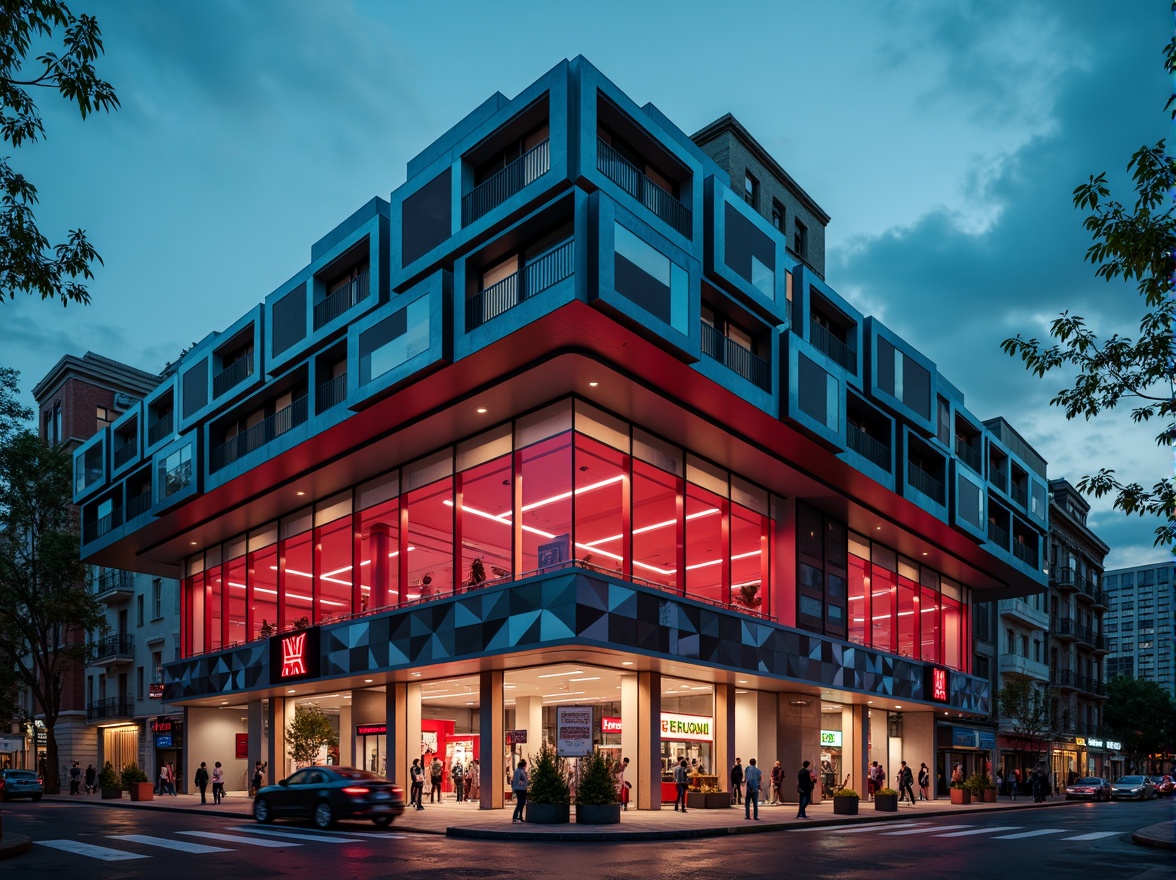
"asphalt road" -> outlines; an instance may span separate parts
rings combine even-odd
[[[785,831],[696,840],[617,843],[494,842],[469,840],[377,829],[369,823],[341,823],[334,832],[321,833],[305,823],[277,823],[268,827],[226,817],[98,808],[87,805],[15,802],[4,807],[4,830],[33,838],[31,852],[0,863],[3,880],[91,880],[198,880],[261,877],[337,880],[489,880],[556,876],[561,880],[745,878],[853,878],[864,877],[1038,880],[1045,878],[1176,878],[1176,860],[1171,852],[1138,847],[1130,842],[1131,830],[1172,817],[1175,804],[1159,803],[1076,804],[1048,809],[925,820],[912,813],[900,822],[834,827],[801,827]]]

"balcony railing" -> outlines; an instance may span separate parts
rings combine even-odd
[[[153,445],[159,442],[171,434],[173,429],[172,425],[173,421],[173,417],[170,411],[148,426],[148,444]]]
[[[770,367],[768,363],[740,344],[730,339],[717,329],[704,321],[701,325],[701,348],[703,353],[722,364],[743,378],[765,391],[771,392]]]
[[[462,225],[466,226],[483,216],[550,170],[550,140],[545,140],[477,186],[462,198]]]
[[[1051,621],[1051,634],[1058,638],[1070,640],[1077,637],[1078,626],[1075,620],[1071,618],[1053,618]]]
[[[1057,587],[1069,590],[1076,590],[1078,585],[1076,573],[1074,568],[1069,566],[1065,566],[1054,569],[1053,574],[1053,581]]]
[[[343,402],[346,397],[347,385],[347,375],[345,371],[344,373],[319,385],[316,390],[316,414],[324,412]]]
[[[987,532],[989,541],[1007,550],[1009,543],[1009,532],[993,522],[989,522]]]
[[[908,462],[907,471],[907,481],[912,487],[941,504],[944,504],[944,485],[942,481],[929,474],[913,463]]]
[[[218,397],[254,373],[254,360],[252,352],[229,364],[213,378],[213,389],[214,397]]]
[[[108,570],[99,575],[95,583],[95,595],[100,599],[107,600],[115,598],[128,598],[134,593],[134,575],[129,572],[118,570]]]
[[[956,443],[956,456],[978,474],[982,473],[982,457],[980,451],[975,448],[962,443]]]
[[[140,515],[150,509],[151,503],[151,491],[147,490],[127,500],[127,519],[130,520]]]
[[[131,660],[134,655],[134,635],[127,633],[119,633],[102,638],[92,643],[92,664],[99,665]]]
[[[370,294],[370,283],[369,272],[365,271],[349,282],[331,293],[314,307],[313,326],[316,331],[344,313],[349,309],[366,299]]]
[[[1014,502],[1023,508],[1027,508],[1027,489],[1023,486],[1012,486],[1011,496]]]
[[[530,263],[525,265],[517,272],[472,296],[466,303],[466,325],[467,331],[478,327],[540,292],[572,276],[575,268],[574,240],[569,240]]]
[[[133,458],[137,452],[137,440],[133,435],[115,449],[113,455],[113,464],[115,468],[121,467]]]
[[[211,470],[215,472],[251,452],[255,451],[293,428],[306,422],[308,415],[308,397],[304,394],[288,406],[212,450],[211,461]]]
[[[1013,542],[1013,552],[1016,557],[1023,562],[1031,566],[1036,567],[1038,563],[1037,547],[1027,544],[1019,542]]]
[[[856,355],[848,345],[819,323],[810,319],[809,328],[810,342],[819,350],[835,362],[852,373],[856,373]]]
[[[990,461],[989,472],[989,481],[994,485],[1001,487],[1006,486],[1007,475],[1007,471],[1001,467],[997,466]]]
[[[627,160],[609,144],[598,138],[597,145],[597,169],[660,218],[689,239],[692,232],[692,212],[670,193],[657,184]]]
[[[87,714],[87,721],[93,721],[117,718],[132,718],[134,714],[134,701],[129,698],[119,698],[115,697],[88,703],[86,708]]]
[[[847,439],[849,448],[863,456],[876,465],[888,472],[892,469],[890,446],[874,438],[863,429],[850,425],[847,431]]]

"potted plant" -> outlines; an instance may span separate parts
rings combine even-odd
[[[576,793],[576,823],[598,825],[619,823],[621,816],[621,805],[618,798],[617,781],[611,770],[609,759],[601,751],[594,751],[584,759],[581,768],[581,774]]]
[[[538,754],[532,756],[530,783],[526,808],[526,821],[538,824],[562,824],[570,822],[570,793],[567,776],[553,746],[549,743],[542,746]]]
[[[857,815],[859,806],[859,793],[855,790],[846,788],[842,788],[834,792],[833,798],[834,806],[834,813],[838,815]]]
[[[136,763],[132,763],[123,768],[121,775],[121,787],[128,791],[132,801],[145,801],[153,799],[153,787],[146,773],[140,769]]]
[[[874,799],[875,807],[875,811],[892,812],[897,812],[899,792],[891,788],[883,788],[875,792]]]
[[[971,799],[979,802],[986,801],[995,802],[995,787],[986,773],[974,773],[963,782],[963,787],[969,794]]]
[[[966,783],[961,782],[959,783],[952,783],[950,791],[950,802],[954,805],[969,805],[971,802],[971,793],[969,789],[965,787]]]
[[[106,761],[98,775],[98,784],[101,794],[101,799],[121,799],[122,792],[120,778],[116,773],[111,762]]]

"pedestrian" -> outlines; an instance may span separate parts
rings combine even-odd
[[[920,789],[920,800],[928,801],[931,799],[929,794],[930,776],[926,763],[922,761],[918,777],[918,781]]]
[[[810,768],[810,762],[805,759],[797,773],[797,790],[799,797],[799,808],[796,818],[807,819],[806,807],[811,801],[815,783],[815,774]]]
[[[175,773],[174,764],[169,762],[165,765],[166,773],[165,780],[168,794],[169,792],[173,797],[178,795],[175,785]]]
[[[269,763],[258,760],[255,764],[254,772],[251,782],[251,796],[255,796],[264,785],[265,771]]]
[[[1002,790],[1004,779],[1002,770],[998,769],[996,772],[994,779],[996,787],[996,790],[998,797]]]
[[[514,772],[511,785],[513,795],[516,801],[512,821],[525,822],[524,810],[527,800],[527,793],[529,782],[525,759],[520,759],[519,763]]]
[[[952,787],[956,787],[962,784],[964,778],[962,764],[958,763],[954,766],[951,775],[951,781]]]
[[[625,756],[617,766],[617,793],[623,810],[627,812],[631,784],[624,778],[631,759]]]
[[[747,769],[744,775],[744,780],[747,787],[745,802],[745,819],[752,819],[752,812],[754,808],[754,819],[758,821],[758,800],[762,779],[762,771],[756,765],[756,758],[751,758]]]
[[[480,763],[478,759],[471,760],[468,776],[470,785],[468,795],[473,800],[480,800]]]
[[[74,761],[69,771],[70,787],[70,795],[76,795],[80,794],[82,772],[78,761]]]
[[[414,758],[410,770],[410,779],[411,783],[410,796],[410,803],[413,808],[417,810],[424,810],[422,801],[424,781],[424,772],[422,767],[420,758]]]
[[[875,787],[874,785],[875,795],[883,788],[886,787],[885,770],[882,764],[878,763],[874,772],[875,778]]]
[[[464,799],[464,768],[460,760],[456,760],[452,766],[450,772],[457,803],[461,803]]]
[[[96,774],[96,770],[93,764],[89,764],[85,773],[84,779],[85,779],[86,794],[91,794],[95,791]]]
[[[784,773],[782,769],[781,762],[777,759],[772,768],[770,774],[770,784],[771,784],[769,805],[774,805],[782,802],[782,797],[780,787],[783,781]]]
[[[688,768],[686,758],[682,757],[673,772],[674,781],[676,785],[676,796],[674,804],[674,810],[686,813],[686,795],[688,783]]]
[[[1021,780],[1021,772],[1019,768],[1014,768],[1012,775],[1011,786],[1011,800],[1016,801]]]
[[[200,801],[202,805],[206,804],[206,791],[209,780],[209,774],[206,767],[206,761],[201,763],[194,776],[194,783],[200,794]]]
[[[875,791],[876,773],[878,765],[878,761],[873,761],[867,771],[866,780],[867,796],[868,800],[873,800],[873,796]]]
[[[732,787],[732,804],[735,805],[742,803],[742,787],[744,780],[744,771],[739,757],[736,757],[734,765],[731,770],[730,775],[730,779]]]
[[[437,755],[435,755],[430,765],[430,780],[431,784],[430,797],[430,803],[441,803],[443,799],[442,787],[444,768],[442,763]]]
[[[214,800],[214,804],[220,804],[224,797],[224,774],[221,763],[218,761],[214,763],[214,767],[211,774],[212,788]]]
[[[900,801],[904,793],[910,805],[914,806],[914,794],[913,789],[914,775],[911,769],[904,760],[901,763],[899,776],[900,778]]]

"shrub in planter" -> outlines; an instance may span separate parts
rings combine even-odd
[[[97,782],[103,799],[116,799],[121,798],[121,782],[119,777],[116,773],[111,762],[106,761],[99,773]]]
[[[136,763],[131,763],[122,769],[121,778],[121,787],[129,792],[132,801],[150,800],[153,798],[153,788],[146,773],[141,770]]]
[[[834,813],[838,815],[858,815],[859,795],[856,790],[842,788],[834,792],[833,800],[834,804]]]
[[[877,791],[874,796],[875,810],[887,812],[897,812],[899,794],[896,790],[889,788],[884,788]]]
[[[581,775],[576,793],[576,820],[578,824],[616,824],[620,822],[620,805],[618,796],[616,779],[612,772],[610,760],[600,751],[594,751],[584,759],[581,769]]]
[[[526,816],[526,821],[541,824],[554,824],[570,822],[570,792],[566,772],[552,744],[545,744],[532,759]]]

